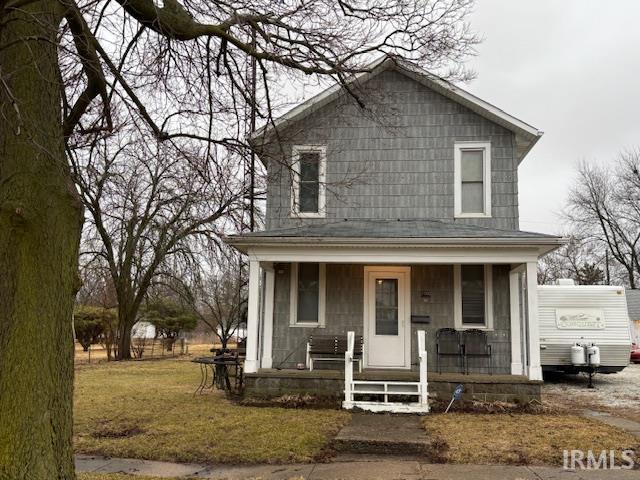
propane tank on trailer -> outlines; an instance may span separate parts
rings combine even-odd
[[[586,348],[587,361],[590,366],[597,367],[600,365],[600,350],[598,346],[592,344]]]
[[[583,365],[587,364],[586,359],[585,349],[581,344],[575,343],[571,348],[571,364],[577,366]]]

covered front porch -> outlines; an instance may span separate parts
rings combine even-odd
[[[536,252],[517,252],[500,249],[464,249],[426,250],[417,256],[415,251],[382,252],[352,251],[349,263],[345,263],[345,252],[320,251],[314,255],[304,250],[297,252],[292,248],[286,253],[269,252],[268,260],[250,258],[249,307],[246,373],[256,373],[259,369],[308,367],[306,359],[307,344],[310,336],[345,335],[350,330],[363,339],[363,365],[365,369],[388,368],[401,371],[415,369],[418,363],[415,331],[425,330],[430,371],[442,370],[460,374],[463,368],[458,358],[438,358],[436,344],[437,332],[445,327],[463,331],[472,327],[485,333],[492,351],[487,366],[480,360],[469,368],[474,373],[524,375],[531,380],[541,380],[537,327]],[[485,318],[477,323],[462,323],[461,275],[467,265],[482,266],[484,270],[483,286],[486,298],[474,300],[483,304]],[[318,320],[314,322],[294,318],[301,302],[295,298],[301,264],[319,264]],[[375,294],[379,283],[394,281],[392,294],[397,298],[384,306],[384,292]],[[447,263],[442,254],[455,255],[455,263]],[[389,310],[393,310],[395,325],[389,325]],[[359,263],[355,262],[358,252],[364,256]]]
[[[483,237],[485,230],[478,227],[457,227],[466,237],[411,237],[411,232],[400,238],[375,238],[375,222],[366,237],[330,236],[315,237],[305,230],[285,237],[280,231],[244,235],[227,241],[248,255],[250,265],[246,371],[248,392],[255,390],[283,393],[288,388],[293,392],[315,393],[327,386],[334,391],[344,391],[345,362],[338,351],[334,362],[324,362],[310,371],[307,350],[310,337],[333,336],[338,341],[352,331],[362,342],[362,373],[354,377],[399,380],[417,377],[420,364],[417,337],[419,331],[425,331],[425,357],[429,382],[444,385],[441,391],[447,391],[453,382],[478,385],[474,394],[488,398],[495,394],[518,393],[519,385],[530,385],[534,395],[541,378],[537,309],[537,259],[562,243],[562,239],[523,232],[498,232],[502,237]],[[479,332],[489,354],[485,356],[442,356],[439,338],[445,328],[464,339],[469,331]]]

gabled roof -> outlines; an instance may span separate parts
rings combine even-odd
[[[563,244],[565,240],[561,237],[525,231],[498,229],[437,220],[401,219],[374,220],[370,219],[358,219],[309,224],[296,227],[269,230],[229,236],[224,239],[226,243],[239,247],[246,245],[261,244],[377,244],[400,245],[406,244],[445,245],[459,244],[482,245],[530,246],[546,246],[545,251],[549,251]]]
[[[386,70],[393,69],[411,78],[429,88],[458,103],[463,105],[483,117],[513,132],[516,136],[518,159],[519,163],[543,134],[543,132],[506,112],[445,80],[429,72],[402,58],[389,56],[384,56],[370,63],[366,68],[366,72],[354,75],[348,83],[353,85],[362,84]],[[251,141],[267,140],[274,132],[274,128],[280,130],[300,120],[347,93],[342,87],[336,84],[297,106],[277,119],[271,124],[266,125],[252,133],[249,137]]]
[[[636,320],[640,320],[640,290],[636,289],[627,289],[626,294],[627,306],[629,318],[632,321]]]

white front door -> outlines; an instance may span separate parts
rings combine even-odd
[[[365,367],[376,368],[410,368],[410,267],[386,267],[366,266],[365,271],[365,290],[364,295]]]

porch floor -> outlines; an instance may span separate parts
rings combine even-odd
[[[428,372],[428,385],[429,397],[433,399],[448,400],[456,386],[461,383],[464,387],[463,400],[498,401],[524,403],[541,400],[541,381],[530,380],[524,375],[494,375],[482,374],[442,373]],[[291,394],[307,394],[339,398],[344,396],[344,370],[321,369],[312,371],[291,369],[261,369],[256,373],[245,373],[245,395],[257,397],[274,397]],[[354,372],[354,380],[419,382],[419,371],[399,370],[366,369],[362,373]]]
[[[532,381],[523,375],[497,375],[450,372],[439,373],[435,372],[428,372],[428,382],[467,383],[512,384],[541,384],[541,381]],[[292,369],[261,369],[256,373],[245,375],[249,376],[287,378],[344,380],[344,371],[335,369],[316,369],[312,371]],[[354,379],[359,380],[400,381],[415,382],[419,381],[419,371],[415,370],[385,369],[364,369],[361,374],[354,369]]]

